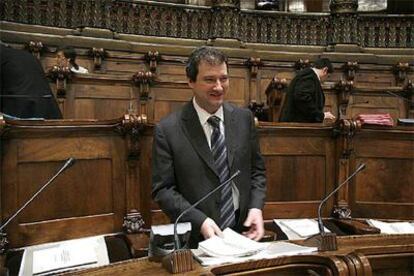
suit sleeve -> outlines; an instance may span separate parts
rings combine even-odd
[[[250,198],[249,209],[254,208],[263,209],[265,201],[266,191],[266,181],[264,161],[261,154],[258,140],[257,135],[256,127],[255,127],[253,115],[249,111],[251,124],[250,131],[251,157],[251,191]]]
[[[319,89],[315,85],[315,81],[310,78],[305,78],[297,83],[294,90],[294,98],[296,106],[299,111],[304,114],[309,114],[314,120],[318,122],[322,122],[324,118],[324,113],[318,108],[314,98],[316,90]]]
[[[161,126],[157,124],[155,131],[153,149],[153,171],[152,176],[153,180],[152,187],[152,198],[159,204],[161,208],[169,217],[173,222],[185,210],[191,206],[191,205],[182,195],[178,190],[175,179],[174,158],[169,144]],[[196,229],[200,229],[201,225],[207,217],[204,213],[194,207],[193,209],[186,214],[180,221],[190,221]]]

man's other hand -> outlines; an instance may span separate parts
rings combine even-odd
[[[264,225],[263,221],[262,210],[255,208],[253,208],[249,210],[248,215],[244,223],[244,227],[249,227],[249,231],[243,232],[243,235],[247,236],[247,237],[256,241],[259,241],[264,235]]]
[[[331,121],[335,121],[336,117],[330,112],[324,112],[324,120]]]

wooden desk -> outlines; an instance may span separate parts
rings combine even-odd
[[[290,275],[359,275],[363,276],[376,275],[412,275],[414,271],[414,235],[373,235],[338,237],[338,250],[330,252],[320,252],[313,254],[282,257],[266,260],[255,261],[211,267],[202,267],[196,262],[195,269],[185,275],[257,275]],[[102,275],[170,275],[162,268],[160,263],[150,262],[146,257],[117,263],[102,267],[67,273],[64,275],[91,275],[95,276]],[[301,240],[294,243],[303,244]]]

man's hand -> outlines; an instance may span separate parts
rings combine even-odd
[[[330,112],[324,112],[324,120],[331,121],[335,121],[336,117]]]
[[[204,238],[205,239],[206,239],[210,238],[215,235],[222,237],[223,236],[222,232],[215,222],[212,219],[208,218],[202,223],[200,231]]]
[[[264,225],[263,221],[262,210],[255,208],[253,208],[249,210],[248,215],[244,223],[245,228],[246,227],[250,227],[250,228],[247,232],[243,232],[243,234],[249,238],[254,240],[257,241],[261,239],[264,235]]]

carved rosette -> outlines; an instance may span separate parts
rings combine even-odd
[[[149,99],[150,87],[153,83],[156,75],[151,72],[139,71],[132,76],[132,79],[134,83],[137,87],[139,87],[140,100],[141,102],[145,102]]]
[[[354,87],[353,85],[353,81],[348,81],[340,80],[335,86],[335,87],[339,92],[340,90],[339,99],[339,104],[340,118],[344,118],[346,114],[346,110],[348,106],[350,96]]]
[[[145,59],[148,64],[149,64],[149,68],[151,72],[155,73],[157,68],[157,64],[161,59],[161,57],[158,51],[149,51],[149,52],[145,54]]]
[[[66,93],[66,87],[67,81],[71,78],[71,74],[72,74],[69,67],[65,66],[54,65],[48,72],[48,76],[53,80],[56,82],[56,86],[57,96],[60,97],[65,97]]]
[[[353,138],[356,132],[361,130],[362,126],[361,122],[357,120],[347,119],[342,119],[341,121],[340,119],[337,129],[334,131],[338,132],[341,136],[342,150],[343,148],[342,154],[342,158],[345,159],[349,159],[349,157],[353,151]]]
[[[44,47],[43,43],[39,41],[37,42],[33,41],[29,41],[26,45],[27,50],[34,56],[38,59],[40,59],[40,56],[41,52],[44,48]]]
[[[94,69],[96,70],[100,70],[101,68],[103,59],[107,56],[107,53],[104,48],[97,48],[93,47],[89,52],[89,54],[94,60]]]
[[[263,63],[260,58],[251,57],[245,61],[245,63],[248,67],[250,70],[251,79],[252,78],[256,78],[259,69],[263,64]]]
[[[358,62],[351,62],[347,61],[342,67],[343,70],[346,78],[349,81],[353,81],[355,77],[356,71],[360,70],[359,69],[359,67]]]
[[[145,223],[141,214],[137,210],[133,209],[124,217],[123,226],[124,231],[128,234],[134,234],[138,233],[147,232],[147,231],[144,227]]]
[[[278,121],[282,106],[282,102],[284,94],[284,89],[286,89],[287,85],[287,81],[285,78],[281,79],[281,78],[274,77],[268,86],[265,92],[266,94],[267,100],[267,104],[269,108],[269,114],[268,116],[270,121]]]
[[[329,7],[331,12],[334,13],[353,13],[357,12],[358,6],[358,0],[331,0],[330,3]]]
[[[304,59],[306,60],[300,59],[295,62],[294,67],[297,71],[304,69],[311,66],[311,64],[309,60],[310,59]]]
[[[411,70],[410,69],[409,63],[406,63],[400,62],[393,66],[393,71],[396,77],[396,81],[399,82],[404,82],[407,77],[407,73]]]

